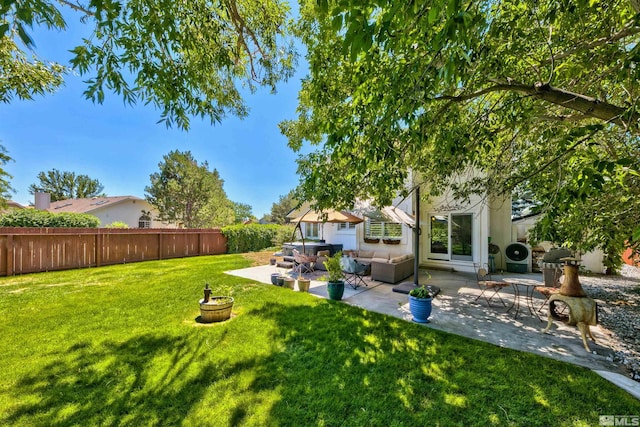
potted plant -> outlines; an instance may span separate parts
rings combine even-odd
[[[409,305],[410,311],[413,317],[412,321],[419,323],[427,323],[432,310],[432,302],[433,296],[431,290],[422,285],[412,289],[409,293]]]
[[[283,282],[283,286],[288,288],[290,289],[294,289],[295,285],[295,280],[293,277],[285,276],[284,275]]]
[[[324,264],[328,274],[328,284],[327,286],[329,298],[333,300],[341,300],[344,292],[344,286],[342,265],[341,260],[343,252],[339,251],[332,256],[327,258]]]
[[[373,243],[378,243],[380,239],[378,238],[364,237],[364,242],[366,243],[375,244]]]
[[[299,277],[298,280],[298,288],[300,292],[308,292],[310,287],[310,279]]]

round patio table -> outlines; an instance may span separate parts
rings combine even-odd
[[[535,286],[544,286],[544,283],[533,279],[510,277],[501,279],[503,282],[508,283],[514,288],[514,301],[511,307],[506,311],[508,312],[515,307],[515,313],[514,318],[517,318],[519,311],[521,302],[521,298],[525,298],[525,303],[531,314],[536,316],[541,322],[542,320],[539,316],[533,305],[533,294]],[[522,292],[524,289],[524,295]]]

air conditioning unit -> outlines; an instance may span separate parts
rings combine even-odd
[[[515,242],[508,245],[505,249],[506,268],[508,272],[524,273],[531,272],[531,249],[526,245],[519,242]]]

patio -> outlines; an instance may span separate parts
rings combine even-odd
[[[540,314],[540,318],[531,314],[525,304],[521,304],[518,316],[514,319],[514,310],[509,311],[494,299],[490,308],[482,298],[474,301],[480,293],[474,274],[433,270],[421,270],[420,283],[438,285],[442,292],[433,300],[433,310],[428,327],[509,348],[541,355],[592,369],[640,399],[640,384],[625,376],[620,368],[612,362],[612,335],[599,325],[590,327],[597,342],[589,342],[591,352],[586,352],[582,344],[580,333],[576,327],[555,322],[549,334],[541,333],[546,324],[546,307]],[[372,280],[366,276],[367,285],[354,289],[346,284],[342,301],[351,305],[411,321],[408,304],[407,295],[393,292],[393,285]],[[274,266],[266,265],[231,271],[226,273],[268,284],[272,273],[285,271]],[[311,281],[310,293],[319,297],[328,298],[325,281],[316,280],[327,272],[316,272]],[[513,289],[508,288],[501,292],[509,306],[513,300]],[[519,277],[542,280],[541,274],[514,274]],[[533,305],[538,308],[544,301],[540,295],[534,295]],[[493,276],[498,281],[502,276]]]

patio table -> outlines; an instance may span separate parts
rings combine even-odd
[[[536,315],[541,322],[542,320],[533,306],[533,291],[536,286],[545,286],[542,282],[533,279],[510,277],[508,277],[501,280],[512,285],[514,292],[514,301],[507,311],[508,312],[515,307],[515,313],[514,318],[517,318],[519,311],[521,302],[521,298],[525,298],[525,303],[531,314]],[[524,290],[524,295],[522,294],[522,290]]]

